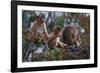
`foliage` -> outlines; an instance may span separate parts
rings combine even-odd
[[[64,23],[64,16],[60,16],[62,17],[58,17],[56,21],[56,25],[60,27],[61,29],[65,26],[63,25]]]
[[[29,22],[34,22],[36,17],[36,15],[34,11],[29,19],[31,21]]]

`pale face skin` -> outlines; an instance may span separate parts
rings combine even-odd
[[[54,34],[56,35],[60,35],[60,31],[56,30],[54,30]]]
[[[42,17],[37,16],[36,19],[37,24],[40,25],[44,22],[44,21]]]

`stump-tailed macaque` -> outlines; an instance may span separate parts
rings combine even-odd
[[[37,39],[42,38],[43,38],[45,42],[48,38],[48,35],[45,22],[42,16],[36,16],[36,21],[33,22],[35,23],[31,26],[32,30],[31,37],[33,44]],[[41,34],[42,37],[40,37]],[[39,35],[39,36],[38,37],[38,35]]]
[[[59,27],[54,27],[53,31],[50,35],[49,37],[48,44],[49,48],[56,48],[56,47],[60,48],[64,48],[64,45],[61,41],[60,43],[61,30]]]
[[[65,27],[62,33],[62,39],[63,43],[69,44],[67,45],[69,46],[80,46],[79,40],[80,40],[78,33],[79,33],[78,29],[74,26],[68,26],[66,27]]]

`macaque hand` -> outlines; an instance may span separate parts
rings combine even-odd
[[[64,48],[68,48],[68,45],[66,44],[64,44]]]
[[[66,44],[63,45],[66,47],[68,47],[68,45]]]

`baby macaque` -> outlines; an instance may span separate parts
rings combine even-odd
[[[61,41],[60,43],[61,30],[59,27],[56,27],[52,30],[54,31],[50,34],[49,38],[48,43],[49,48],[56,48],[56,47],[60,48],[64,48],[64,45]]]

